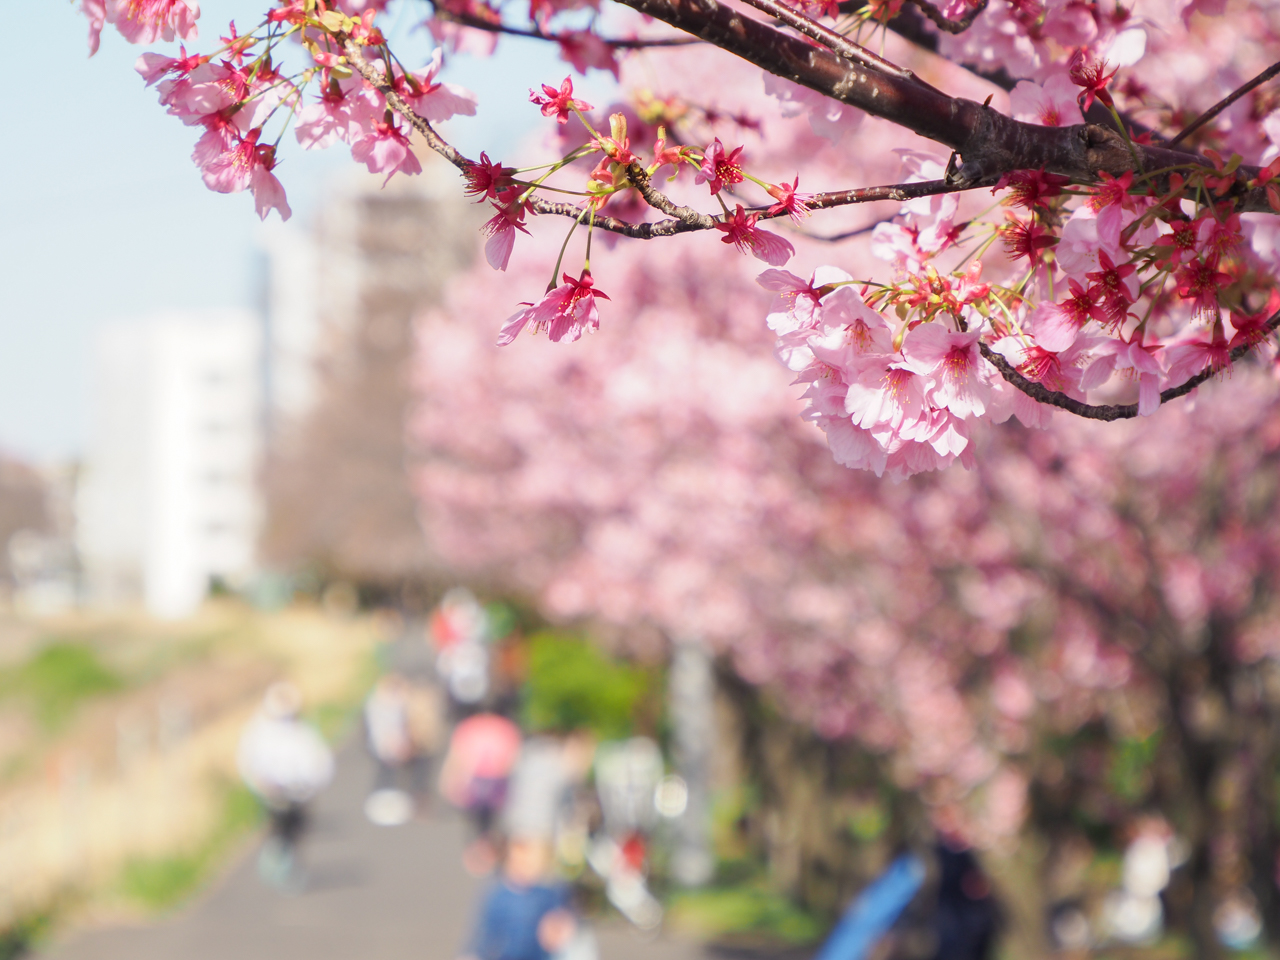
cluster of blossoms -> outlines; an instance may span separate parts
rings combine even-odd
[[[373,48],[385,41],[372,20],[385,4],[374,0],[288,0],[268,13],[262,34],[238,35],[233,21],[220,49],[212,55],[188,55],[184,46],[178,58],[149,52],[139,56],[136,67],[148,86],[158,85],[160,103],[186,125],[204,129],[192,156],[208,188],[225,194],[251,190],[258,214],[264,219],[272,208],[285,220],[291,215],[283,187],[274,173],[280,141],[292,122],[297,142],[305,149],[325,148],[340,140],[349,145],[353,158],[374,173],[421,173],[421,164],[410,146],[407,122],[390,109],[379,85],[354,74],[338,47],[337,38],[346,37]],[[113,23],[129,42],[148,43],[158,39],[196,39],[199,9],[194,0],[82,0],[82,9],[91,19],[90,52],[96,51],[104,23]],[[417,114],[433,122],[476,113],[476,97],[458,85],[436,81],[443,62],[439,48],[422,71],[410,71],[392,65],[388,86]],[[294,74],[285,73],[278,61],[283,41],[297,41],[309,55],[310,63]],[[375,75],[387,78],[389,58],[374,64]],[[266,127],[275,117],[278,126],[269,133]],[[310,97],[305,92],[313,83],[317,91]]]
[[[91,55],[98,51],[102,31],[106,24],[113,24],[129,43],[149,44],[161,39],[166,41],[195,39],[198,33],[196,21],[201,14],[197,0],[81,0],[81,9],[90,23],[89,46]]]
[[[443,148],[428,124],[476,112],[475,96],[440,79],[442,49],[418,72],[400,65],[376,23],[385,0],[278,0],[257,32],[240,37],[233,26],[213,55],[142,55],[137,67],[169,112],[203,131],[192,156],[211,190],[252,192],[259,215],[290,210],[276,174],[279,146],[290,123],[304,149],[347,143],[355,161],[388,177],[422,170],[409,140],[415,128],[463,170],[467,194],[492,205],[484,249],[489,266],[504,271],[531,215],[550,211],[574,218],[544,295],[507,318],[499,337],[505,345],[525,330],[570,342],[599,327],[601,291],[591,271],[590,245],[600,223],[634,236],[656,216],[707,232],[771,267],[760,279],[785,302],[768,316],[783,361],[807,387],[808,416],[827,433],[838,462],[898,478],[970,459],[970,426],[979,419],[1046,425],[1052,406],[1135,399],[1139,415],[1155,413],[1165,392],[1225,369],[1242,349],[1270,342],[1277,303],[1268,281],[1280,265],[1276,228],[1241,217],[1235,202],[1246,189],[1265,190],[1280,213],[1280,110],[1261,92],[1240,100],[1200,141],[1213,167],[1192,161],[1161,170],[1136,170],[1080,184],[1038,169],[1007,172],[993,193],[1004,191],[997,215],[962,213],[960,194],[950,190],[951,164],[905,150],[906,180],[943,182],[873,229],[871,253],[893,267],[889,279],[822,268],[809,280],[780,270],[797,252],[792,241],[761,223],[798,224],[816,207],[842,203],[838,195],[800,193],[800,178],[775,182],[750,172],[747,148],[716,125],[727,118],[745,132],[761,125],[745,114],[642,91],[604,122],[575,94],[571,78],[530,91],[529,99],[558,130],[563,152],[549,163],[521,169]],[[1090,107],[1108,109],[1119,127],[1140,116],[1165,129],[1186,123],[1190,79],[1169,76],[1167,99],[1122,71],[1158,52],[1190,55],[1184,73],[1221,67],[1207,19],[1223,12],[1222,0],[1139,1],[1132,9],[1106,0],[992,0],[975,20],[971,0],[949,0],[934,11],[966,26],[938,37],[938,50],[958,61],[1026,77],[1008,96],[1014,118],[1047,127],[1079,124]],[[108,22],[131,42],[196,38],[196,0],[79,0],[91,23],[91,48]],[[599,0],[531,0],[528,21],[579,69],[619,70],[619,45],[559,20]],[[862,111],[767,73],[764,88],[786,117],[807,114],[813,133],[836,142],[865,123]],[[437,2],[429,26],[448,48],[491,45],[506,27],[505,8],[480,0]],[[896,0],[870,3],[846,20],[835,4],[806,1],[796,7],[860,40],[903,10]],[[1254,3],[1246,11],[1261,45],[1280,36],[1280,26]],[[570,239],[579,225],[588,233],[581,270],[561,271]],[[281,66],[286,40],[310,58],[293,72]],[[667,196],[652,180],[668,166],[684,203]],[[720,208],[714,215],[690,207],[709,195]],[[1153,141],[1130,124],[1129,145]],[[1242,157],[1260,157],[1264,170],[1242,166]]]
[[[1067,179],[1037,170],[1013,171],[1000,181],[1004,222],[977,219],[959,223],[956,193],[908,201],[895,221],[877,225],[871,251],[894,266],[894,280],[853,291],[851,277],[835,268],[820,268],[809,281],[782,271],[766,271],[758,282],[782,297],[767,323],[778,335],[778,356],[808,386],[808,417],[823,427],[838,462],[896,478],[966,460],[969,424],[978,417],[1000,422],[1014,414],[1028,426],[1045,427],[1052,408],[1012,385],[994,364],[1000,358],[1029,384],[1082,404],[1095,389],[1109,399],[1126,399],[1135,383],[1139,416],[1154,414],[1165,391],[1229,368],[1235,350],[1262,345],[1263,355],[1274,356],[1271,339],[1280,298],[1268,280],[1277,256],[1269,233],[1252,233],[1229,198],[1238,188],[1266,186],[1272,205],[1280,211],[1280,160],[1252,175],[1242,172],[1239,154],[1226,161],[1209,150],[1213,164],[1114,177],[1099,171],[1097,184],[1072,186]],[[1081,122],[1080,107],[1093,97],[1110,102],[1104,64],[1078,57],[1072,68],[1039,84],[1023,81],[1011,96],[1016,116],[1047,125]],[[942,179],[942,164],[909,151],[905,157],[907,182]],[[968,266],[945,273],[937,265],[951,253],[962,254]],[[1005,274],[1005,284],[979,282],[986,264]]]
[[[712,223],[724,242],[771,265],[784,265],[796,252],[790,241],[758,225],[762,215],[788,215],[797,222],[809,213],[807,194],[797,192],[799,176],[790,184],[766,182],[747,173],[741,144],[728,151],[718,136],[703,149],[669,142],[668,125],[684,119],[682,106],[670,103],[651,105],[646,119],[629,110],[610,113],[608,134],[597,131],[588,114],[594,107],[575,97],[572,79],[566,76],[558,87],[546,83],[529,93],[529,100],[562,128],[576,118],[585,138],[574,143],[535,180],[516,180],[517,171],[492,161],[484,154],[466,167],[467,193],[491,202],[496,214],[485,224],[487,261],[495,270],[507,269],[518,232],[526,232],[525,215],[534,211],[529,199],[553,174],[583,161],[596,163],[587,175],[580,214],[569,233],[585,220],[593,231],[597,216],[623,206],[636,210],[637,179],[647,185],[665,166],[674,169],[669,180],[677,180],[684,169],[693,170],[695,186],[704,185],[721,204],[725,215]],[[586,263],[576,280],[565,272],[562,285],[552,282],[542,300],[522,305],[505,323],[498,342],[508,344],[524,329],[546,333],[552,341],[577,340],[583,332],[599,329],[597,298],[609,299],[595,287],[590,270],[588,239]],[[774,202],[768,207],[749,212],[737,201],[732,212],[722,196],[750,179]],[[632,132],[655,138],[649,163],[632,149]],[[564,249],[552,275],[559,275]],[[562,132],[562,140],[572,141],[572,134]]]

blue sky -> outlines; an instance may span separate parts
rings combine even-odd
[[[5,98],[4,115],[9,148],[0,152],[0,435],[0,449],[39,461],[74,456],[83,448],[87,398],[85,380],[93,332],[106,322],[175,309],[253,306],[258,279],[257,220],[249,194],[223,196],[207,191],[189,157],[196,133],[165,113],[131,67],[140,51],[107,27],[99,55],[87,58],[86,21],[67,0],[44,0],[21,6],[12,35],[39,38],[39,60],[29,59]],[[569,70],[546,44],[505,40],[496,60],[459,57],[449,63],[443,76],[476,91],[482,105],[477,117],[452,120],[447,133],[464,151],[501,156],[543,120],[521,94],[528,87],[562,78]],[[278,172],[288,192],[297,229],[304,229],[329,177],[352,162],[345,146],[307,153],[296,148],[288,137]],[[243,30],[260,21],[269,0],[202,0],[201,38],[190,50],[211,50],[232,18]],[[393,44],[405,63],[421,62],[431,49],[429,34],[411,28],[424,16],[425,4],[403,0],[389,11]],[[612,77],[596,75],[583,88],[606,101]]]

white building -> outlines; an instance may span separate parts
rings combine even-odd
[[[249,312],[169,315],[110,326],[99,336],[93,360],[89,438],[79,490],[77,539],[90,603],[127,603],[141,599],[153,616],[180,617],[195,611],[215,577],[235,586],[253,573],[256,541],[262,516],[257,480],[263,434],[261,326]]]

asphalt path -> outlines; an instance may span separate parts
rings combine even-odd
[[[356,743],[342,750],[334,783],[318,800],[303,851],[308,880],[303,891],[287,894],[263,885],[255,870],[256,847],[247,848],[233,867],[208,890],[172,916],[147,925],[102,927],[70,931],[46,946],[38,955],[47,960],[455,960],[467,936],[484,884],[467,875],[460,865],[465,836],[463,823],[439,801],[428,816],[399,827],[376,827],[366,820],[361,809],[373,776],[372,764]],[[605,920],[594,924],[602,960],[699,960],[705,955],[695,944],[667,938],[641,939],[622,922]]]

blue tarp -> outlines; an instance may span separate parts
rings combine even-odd
[[[870,950],[890,928],[921,887],[926,874],[925,865],[918,856],[905,854],[893,861],[885,871],[856,897],[822,947],[814,960],[864,960]]]

